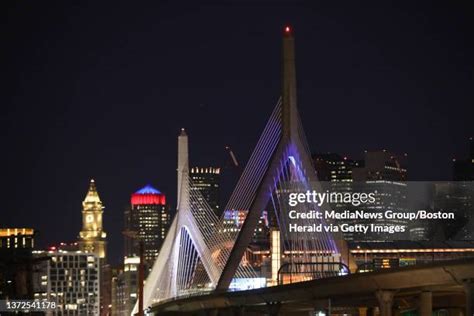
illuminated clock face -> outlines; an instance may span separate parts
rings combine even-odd
[[[91,214],[90,214],[86,216],[86,222],[88,223],[92,223],[94,219],[93,215]]]

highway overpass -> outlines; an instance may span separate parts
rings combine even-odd
[[[431,316],[433,310],[444,310],[447,315],[473,315],[474,293],[474,258],[442,262],[427,265],[381,270],[372,272],[347,275],[246,291],[230,292],[215,292],[205,295],[177,299],[161,302],[151,307],[148,312],[155,315],[314,315],[315,311],[322,310],[326,313],[337,314],[367,315],[376,314],[383,316],[399,315],[404,312],[414,311],[423,316]]]

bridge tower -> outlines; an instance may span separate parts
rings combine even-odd
[[[298,111],[297,102],[297,93],[294,40],[293,32],[290,27],[286,26],[283,33],[282,56],[282,76],[281,99],[273,113],[277,112],[275,119],[276,123],[280,129],[276,128],[276,132],[270,133],[268,137],[277,140],[272,143],[267,140],[267,145],[262,146],[262,150],[267,153],[256,159],[264,163],[260,166],[263,171],[258,183],[248,195],[254,197],[246,203],[250,205],[246,219],[237,237],[226,264],[220,276],[217,289],[222,290],[228,288],[240,264],[245,251],[250,243],[262,210],[266,208],[271,199],[271,191],[283,188],[276,183],[280,181],[290,181],[296,178],[300,181],[305,182],[311,187],[317,186],[317,176],[313,165]],[[325,240],[319,248],[341,255],[343,261],[349,266],[349,260],[346,243],[340,238],[333,238],[327,235],[319,234]],[[245,173],[250,171],[252,163],[251,158],[228,204],[226,209],[246,209],[246,204],[241,202],[246,199],[236,198],[240,189],[250,183],[245,178],[252,175]],[[293,174],[286,177],[282,177],[283,170],[290,162],[295,166],[286,172]],[[265,141],[264,134],[258,143]],[[257,144],[255,151],[257,151],[260,144]],[[257,174],[254,170],[253,175]]]

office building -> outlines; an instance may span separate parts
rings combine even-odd
[[[445,240],[474,240],[474,182],[470,181],[455,181],[453,182],[442,182],[434,184],[434,207],[435,211],[449,212],[453,212],[455,216],[454,220],[447,221],[443,220],[435,221],[432,226],[430,239]]]
[[[352,182],[352,169],[356,167],[362,167],[363,163],[364,162],[350,159],[346,156],[342,156],[336,153],[318,153],[312,155],[313,162],[316,170],[319,181],[334,182]]]
[[[125,258],[139,257],[139,241],[144,241],[144,254],[145,262],[150,268],[159,252],[170,225],[171,218],[168,207],[166,205],[166,196],[158,190],[149,185],[147,185],[131,195],[131,200],[130,207],[125,210]]]
[[[143,249],[145,276],[152,267],[155,260],[158,255],[167,233],[171,222],[171,217],[168,206],[166,204],[166,196],[161,192],[150,185],[147,185],[131,195],[130,206],[125,209],[124,218],[125,223],[124,236],[125,246],[123,268],[113,279],[113,315],[130,315],[138,297],[138,284],[140,257],[140,242],[143,242]]]
[[[248,211],[244,210],[225,210],[223,218],[223,229],[222,227],[224,233],[229,233],[229,232],[233,234],[239,232],[246,218]],[[258,220],[253,236],[252,240],[252,244],[258,244],[261,246],[268,246],[269,240],[269,235],[270,229],[268,212],[264,210]]]
[[[352,168],[353,188],[354,192],[358,192],[375,193],[375,203],[365,205],[364,209],[368,211],[379,212],[384,212],[388,210],[402,213],[407,211],[407,159],[406,155],[397,155],[382,149],[382,151],[365,151],[363,166]],[[402,219],[387,219],[385,217],[378,219],[374,219],[371,223],[379,227],[402,226],[406,228],[405,232],[394,234],[379,233],[373,232],[365,234],[352,234],[348,240],[361,241],[379,241],[400,240],[405,240],[409,239],[409,224],[408,220]]]
[[[33,272],[35,281],[34,292],[34,297],[35,301],[47,301],[56,303],[56,309],[49,311],[47,315],[100,315],[100,278],[101,260],[96,254],[79,251],[68,251],[59,249],[54,247],[47,251],[33,251],[35,258],[39,259],[35,265]]]
[[[407,180],[407,155],[397,155],[384,150],[381,151],[365,151],[363,166],[355,168],[353,168],[353,181],[387,181],[398,182]]]
[[[138,279],[139,257],[134,257],[130,258],[125,258],[123,269],[117,270],[112,278],[112,305],[111,316],[129,316],[138,298]]]
[[[111,312],[111,316],[123,315],[122,309],[125,304],[124,289],[124,283],[121,277],[122,273],[123,273],[123,269],[119,268],[112,270],[111,287],[111,306],[112,304]]]
[[[31,271],[31,266],[33,262],[32,253],[34,246],[34,241],[35,233],[33,228],[0,228],[0,299],[10,298],[13,299],[31,299],[33,296],[33,283]]]
[[[220,183],[220,168],[214,167],[192,167],[190,170],[191,190],[195,190],[199,192],[198,199],[204,199],[214,212],[218,216],[220,216],[219,195],[220,189],[219,187]],[[201,203],[200,201],[193,203]]]

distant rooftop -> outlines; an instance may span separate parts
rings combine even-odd
[[[425,249],[429,250],[438,249],[450,250],[459,249],[474,249],[474,241],[453,241],[401,241],[373,242],[357,242],[349,241],[348,245],[351,252],[360,252],[362,253],[366,251],[370,252],[377,251],[385,251],[389,250],[393,252],[407,250],[416,250]]]
[[[6,237],[24,235],[34,235],[34,229],[32,228],[0,228],[0,237]]]
[[[139,190],[134,193],[136,194],[161,194],[161,192],[150,185],[146,185],[146,186]]]

